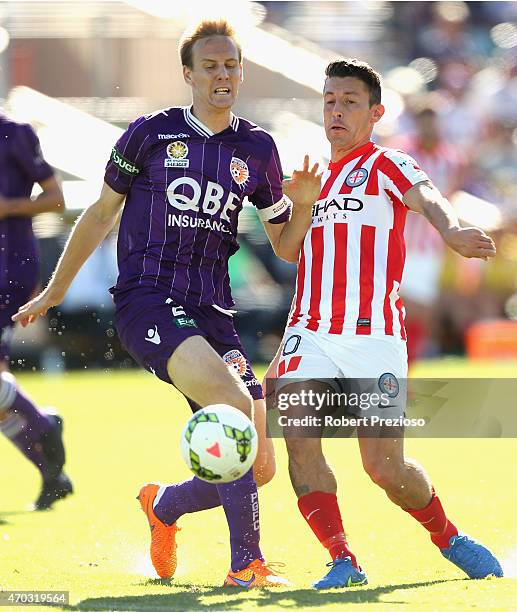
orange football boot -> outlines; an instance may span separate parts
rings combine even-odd
[[[271,566],[276,565],[283,565],[285,564],[275,563],[268,564],[260,559],[252,561],[245,569],[235,572],[230,570],[223,586],[241,587],[246,589],[255,588],[273,587],[284,586],[290,585],[287,579],[277,574],[273,571]]]
[[[176,546],[176,534],[179,529],[175,523],[169,526],[165,524],[156,517],[153,510],[153,502],[161,485],[150,483],[142,487],[137,498],[140,502],[141,507],[147,517],[151,532],[151,537],[150,552],[152,563],[159,577],[165,579],[170,578],[174,575],[177,565]]]

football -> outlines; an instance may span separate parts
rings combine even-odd
[[[215,484],[231,482],[238,479],[248,472],[255,460],[258,448],[258,441],[256,429],[251,421],[244,413],[228,405],[218,404],[208,406],[192,415],[186,424],[182,432],[180,445],[183,458],[187,465],[198,478]]]

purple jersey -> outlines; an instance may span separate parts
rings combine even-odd
[[[17,123],[8,118],[0,112],[0,196],[7,198],[29,198],[35,182],[40,182],[53,176],[53,170],[43,159],[38,139],[30,125]],[[30,284],[33,290],[37,282],[38,266],[37,244],[32,229],[32,218],[24,216],[0,219],[0,288],[3,292],[7,289],[16,291],[18,287],[24,292]]]
[[[236,237],[238,216],[246,196],[254,204],[262,221],[281,224],[289,219],[289,207],[282,194],[282,171],[277,149],[270,135],[250,122],[232,115],[231,126],[215,135],[193,115],[190,108],[173,107],[140,118],[132,123],[116,144],[106,170],[105,181],[112,189],[127,196],[118,235],[118,254],[119,278],[113,291],[116,295],[136,287],[156,288],[181,302],[196,305],[212,304],[227,309],[233,305],[229,284],[228,259],[238,248]]]

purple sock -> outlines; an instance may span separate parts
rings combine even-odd
[[[233,572],[243,570],[252,560],[263,559],[259,544],[260,539],[259,518],[259,504],[257,487],[252,469],[245,475],[232,483],[216,485],[226,515],[230,532],[231,554],[231,567]]]
[[[0,431],[13,442],[16,447],[38,468],[45,479],[45,462],[40,442],[42,435],[49,431],[52,424],[46,413],[40,411],[27,396],[22,393],[16,385],[13,376],[2,372],[0,390],[0,409],[6,416],[0,423]]]
[[[260,536],[259,525],[259,508],[257,487],[253,477],[253,473],[251,469],[246,475],[231,483],[217,485],[211,484],[194,477],[187,481],[165,487],[154,507],[154,512],[158,519],[169,525],[177,521],[183,514],[197,512],[223,505],[230,531],[231,553],[232,557],[231,566],[233,571],[238,571],[245,568],[252,560],[263,559],[259,545]]]
[[[220,499],[216,485],[203,481],[194,476],[192,479],[165,487],[153,509],[156,517],[166,524],[170,525],[177,521],[183,514],[196,512],[216,507],[221,505]]]

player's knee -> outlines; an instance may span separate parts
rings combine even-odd
[[[399,472],[395,463],[385,458],[373,458],[363,462],[364,469],[374,483],[385,490],[390,490],[397,486],[399,480],[398,476]]]
[[[238,382],[230,379],[231,380],[218,381],[210,387],[210,397],[213,398],[209,403],[218,404],[227,404],[242,411],[249,417],[252,415],[253,401],[246,388]]]

